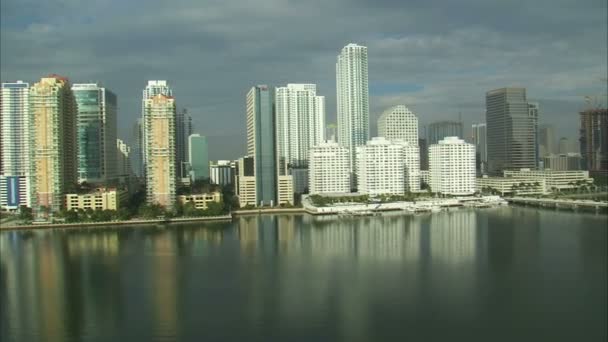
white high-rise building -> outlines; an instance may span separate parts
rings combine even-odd
[[[336,69],[337,107],[338,142],[350,150],[350,160],[349,167],[352,174],[356,164],[356,147],[365,145],[369,138],[369,105],[368,74],[368,60],[367,47],[362,46],[355,44],[348,44],[342,50],[340,54],[337,58]]]
[[[280,87],[276,88],[276,115],[277,135],[276,140],[277,144],[278,156],[284,163],[286,168],[288,164],[297,166],[306,165],[308,161],[308,153],[310,148],[319,144],[324,141],[325,125],[325,97],[316,95],[316,84],[289,84],[285,87]]]
[[[404,105],[396,105],[385,110],[378,119],[378,135],[392,141],[393,140],[402,140],[407,142],[408,144],[418,146],[418,118]]]
[[[420,169],[420,150],[418,145],[414,145],[402,140],[394,140],[393,143],[402,145],[405,167],[405,192],[413,192],[420,191],[421,178]]]
[[[357,147],[357,170],[358,191],[361,193],[374,195],[379,194],[405,194],[405,162],[404,143],[393,143],[382,137],[375,137],[365,145]]]
[[[466,142],[458,137],[447,137],[435,144],[431,145],[429,149],[430,187],[433,192],[451,195],[469,195],[475,192],[476,173],[475,160],[475,146]]]
[[[309,194],[350,193],[350,187],[349,150],[333,141],[329,141],[320,144],[312,148],[309,153]]]
[[[142,98],[142,112],[141,119],[142,117],[141,126],[141,144],[140,149],[142,166],[145,172],[146,168],[147,156],[146,147],[148,144],[146,140],[146,136],[145,132],[148,130],[146,126],[145,114],[146,108],[146,100],[147,100],[157,95],[173,96],[172,89],[168,85],[166,80],[149,80],[147,86],[143,89]]]

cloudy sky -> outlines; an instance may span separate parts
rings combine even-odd
[[[335,122],[335,58],[344,45],[354,42],[368,47],[372,135],[376,130],[376,119],[385,107],[397,104],[407,104],[419,117],[421,125],[443,119],[457,119],[460,111],[466,124],[483,120],[485,91],[506,86],[527,87],[528,98],[540,102],[541,122],[555,124],[558,136],[576,137],[577,113],[584,105],[583,95],[606,94],[607,54],[607,0],[558,0],[510,1],[468,0],[464,1],[398,0],[259,0],[255,1],[145,0],[1,0],[0,11],[0,61],[2,82],[20,79],[32,82],[49,73],[65,74],[73,82],[100,81],[119,96],[119,137],[132,142],[132,125],[140,114],[141,92],[148,79],[167,79],[173,88],[179,106],[188,108],[194,119],[196,131],[209,137],[211,159],[235,158],[245,153],[245,93],[253,84],[317,83],[319,94],[327,97],[327,122]]]

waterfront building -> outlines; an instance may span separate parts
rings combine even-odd
[[[567,153],[569,154],[564,154],[554,155],[554,154],[543,156],[543,164],[545,170],[549,169],[558,171],[575,170],[581,170],[582,156],[578,153]]]
[[[494,177],[484,176],[476,179],[476,191],[480,193],[489,192],[493,192],[502,196],[507,195],[542,195],[547,193],[546,180],[543,178],[528,178],[530,179],[507,177]]]
[[[0,94],[0,176],[6,176],[1,180],[0,188],[5,190],[0,196],[0,208],[10,208],[14,209],[21,205],[31,206],[29,186],[30,137],[29,84],[22,81],[1,83]],[[11,198],[7,197],[11,188]]]
[[[475,193],[475,146],[466,142],[458,137],[446,137],[437,144],[431,145],[429,150],[430,182],[429,184],[433,192],[451,195],[469,195]]]
[[[463,126],[462,122],[458,121],[439,121],[430,124],[427,129],[428,138],[428,142],[429,146],[437,143],[442,140],[446,137],[451,137],[455,136],[460,138],[464,138],[463,131]]]
[[[407,143],[407,141],[395,140],[393,143],[401,145],[403,150],[403,157],[405,168],[405,180],[404,178],[406,192],[416,192],[420,191],[420,155],[419,146]]]
[[[580,151],[582,155],[582,164],[585,170],[590,171],[592,175],[598,174],[608,178],[608,109],[604,108],[597,108],[595,109],[590,109],[580,112]]]
[[[475,146],[476,150],[476,166],[477,174],[481,175],[486,173],[487,167],[487,147],[486,143],[487,139],[487,132],[485,123],[478,123],[472,125],[472,142]]]
[[[30,196],[35,215],[40,218],[48,218],[47,214],[59,211],[64,205],[64,194],[74,189],[77,182],[77,163],[76,124],[77,106],[68,79],[57,75],[50,75],[41,79],[30,88],[29,98],[30,122],[30,144],[29,166],[31,179]]]
[[[369,100],[368,77],[368,58],[367,47],[351,43],[345,46],[337,57],[336,68],[337,112],[338,143],[345,147],[349,150],[350,155],[349,168],[352,175],[356,165],[356,147],[365,145],[368,140],[370,135],[369,128]]]
[[[320,144],[314,147],[310,150],[309,178],[309,184],[308,186],[310,194],[343,193],[350,193],[350,177],[349,160],[350,156],[347,148],[338,144],[333,141],[328,141]]]
[[[142,169],[144,173],[147,169],[146,165],[148,153],[147,154],[146,148],[149,144],[146,140],[148,129],[146,125],[147,123],[145,119],[146,111],[146,101],[151,98],[160,95],[171,97],[174,95],[166,80],[149,80],[146,87],[143,89],[142,96],[142,109],[141,120],[139,124],[140,134],[140,145]]]
[[[358,182],[358,192],[364,194],[376,195],[381,194],[404,194],[406,187],[405,177],[406,173],[404,155],[404,149],[403,144],[393,143],[382,137],[375,137],[365,145],[357,147],[357,165],[356,169]]]
[[[273,205],[277,203],[277,177],[280,171],[277,166],[276,145],[276,130],[274,110],[274,94],[272,88],[265,85],[259,85],[251,88],[246,97],[247,139],[247,155],[253,157],[254,169],[253,175],[256,179],[256,203],[262,203],[268,205]]]
[[[236,168],[235,188],[237,197],[238,197],[240,207],[249,206],[257,206],[258,200],[255,172],[254,157],[243,157],[238,160]]]
[[[277,135],[276,140],[280,167],[287,168],[291,166],[307,166],[309,149],[324,141],[325,127],[325,96],[316,96],[316,84],[289,84],[285,87],[276,87],[276,119]]]
[[[418,119],[414,113],[409,110],[405,105],[396,105],[385,110],[378,119],[378,136],[383,137],[390,141],[397,140],[405,141],[411,145],[417,146],[419,142],[418,127]]]
[[[554,154],[558,152],[555,146],[556,142],[555,131],[553,125],[542,125],[539,129],[539,157],[542,158],[547,155]]]
[[[222,193],[218,191],[213,192],[196,194],[185,195],[178,196],[179,202],[183,205],[187,203],[193,203],[195,208],[201,210],[206,210],[209,203],[222,203]]]
[[[209,179],[209,170],[208,149],[206,137],[199,134],[191,134],[188,139],[188,163],[190,167],[190,178],[193,183],[195,180]]]
[[[179,172],[179,178],[191,178],[191,172],[189,172],[189,167],[192,168],[189,157],[190,157],[189,151],[190,137],[193,133],[192,117],[188,113],[186,109],[183,109],[176,112],[176,135],[175,139],[176,143],[176,168]],[[205,141],[205,150],[206,148],[206,138],[202,137]],[[205,169],[208,169],[208,161],[205,167]],[[198,174],[205,174],[205,172]],[[208,174],[207,176],[203,178],[208,178]]]
[[[211,161],[209,169],[210,179],[211,184],[214,184],[222,186],[233,185],[235,176],[236,162],[231,161],[227,160],[218,160],[217,162]]]
[[[277,200],[279,205],[288,204],[293,204],[294,202],[293,175],[278,175],[277,180]]]
[[[487,153],[488,157],[488,172],[495,175],[500,173],[504,170],[510,170],[524,168],[536,168],[538,159],[538,146],[537,142],[538,132],[538,106],[528,103],[525,88],[502,88],[486,92]]]
[[[146,196],[148,204],[158,204],[164,207],[168,210],[172,209],[175,203],[177,174],[176,170],[175,129],[175,119],[176,109],[174,97],[159,94],[145,100],[144,115],[144,136],[146,156],[145,155]]]
[[[582,184],[589,185],[593,184],[593,179],[589,177],[589,171],[568,171],[546,170],[521,169],[519,170],[504,170],[504,177],[508,177],[524,181],[528,183],[545,179],[547,191],[554,192],[571,189],[577,189]]]
[[[107,184],[116,180],[117,174],[117,157],[115,144],[117,137],[117,98],[114,93],[96,83],[88,83],[84,84],[72,84],[72,90],[78,107],[77,120],[77,159],[78,183],[86,182],[90,184]]]
[[[114,188],[97,188],[90,192],[86,193],[70,193],[65,195],[66,201],[66,209],[71,210],[80,209],[85,210],[89,209],[96,210],[118,210],[121,206],[125,204],[128,198],[128,194],[127,191]]]
[[[16,211],[22,206],[30,207],[31,205],[29,186],[29,182],[27,176],[16,176],[0,175],[0,210]]]

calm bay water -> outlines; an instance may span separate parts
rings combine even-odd
[[[417,216],[390,216],[343,219],[292,215],[239,217],[230,223],[119,229],[17,231],[0,233],[0,341],[14,341],[430,341],[605,341],[607,337],[607,216],[522,208],[499,208],[476,211],[464,210]]]

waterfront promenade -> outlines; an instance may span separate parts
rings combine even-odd
[[[540,207],[560,209],[577,210],[581,209],[585,210],[608,211],[608,202],[601,202],[589,200],[558,199],[542,198],[519,197],[504,198],[511,204],[527,205]]]

